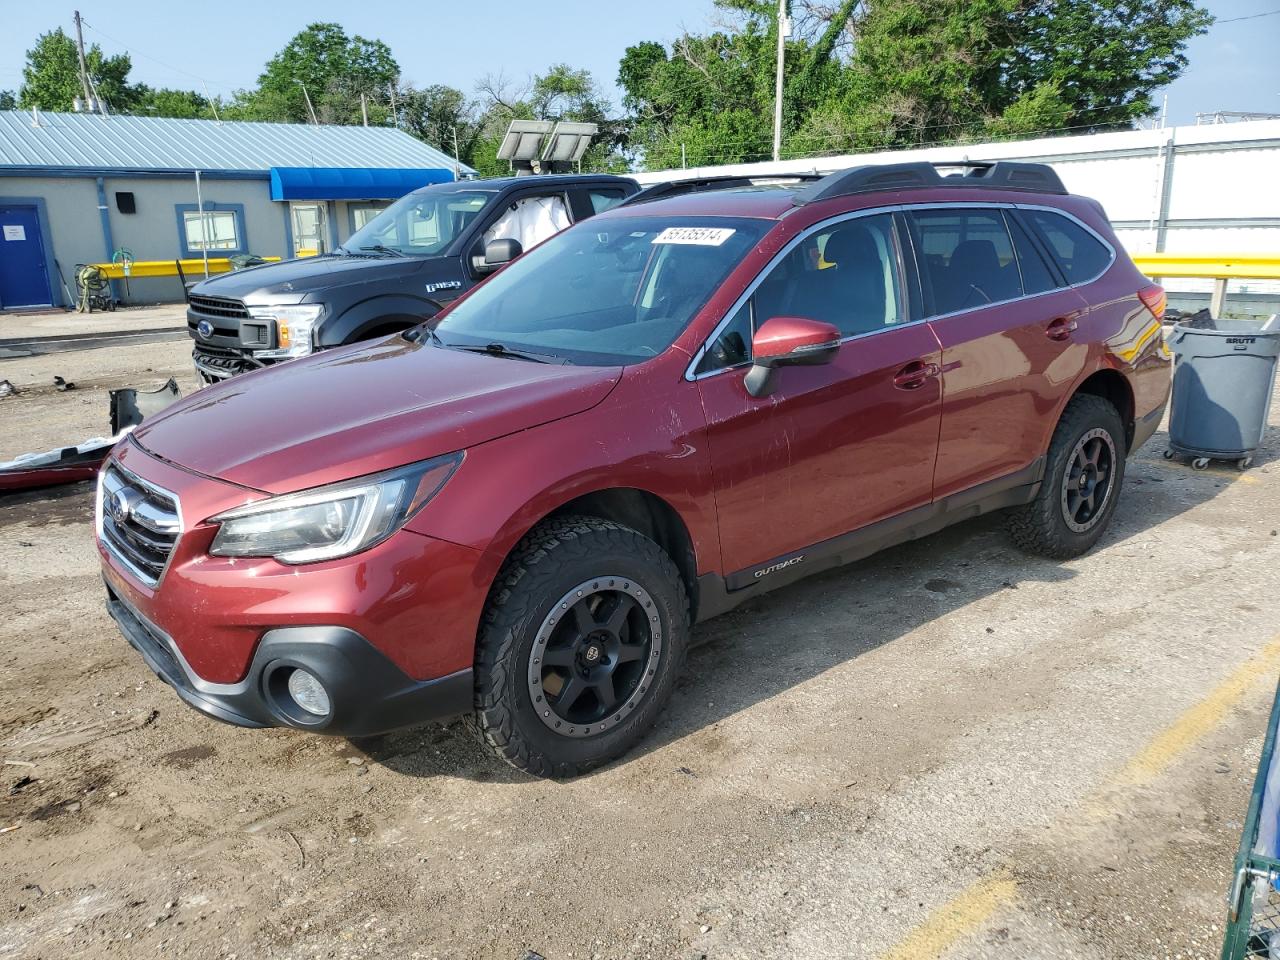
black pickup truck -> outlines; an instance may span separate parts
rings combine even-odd
[[[393,333],[428,319],[450,301],[527,248],[576,222],[624,201],[639,190],[634,180],[617,176],[557,174],[456,182],[425,187],[401,198],[351,236],[331,254],[267,264],[210,278],[192,288],[188,297],[188,330],[194,341],[193,359],[200,378],[209,383],[326,348]]]

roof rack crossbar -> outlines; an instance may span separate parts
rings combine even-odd
[[[1047,164],[1008,161],[956,160],[931,162],[918,161],[878,165],[865,165],[833,173],[796,195],[796,204],[803,204],[836,197],[872,192],[917,189],[932,187],[969,187],[1055,194],[1064,195],[1068,192],[1057,173]],[[962,167],[963,173],[942,174],[938,171]]]
[[[809,172],[793,173],[770,173],[713,175],[660,182],[646,186],[623,202],[626,206],[678,195],[753,186],[778,182],[816,182],[822,180],[822,175]]]

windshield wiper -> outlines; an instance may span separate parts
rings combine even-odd
[[[395,256],[401,258],[406,258],[407,254],[395,248],[386,246],[382,244],[373,244],[369,245],[363,245],[358,248],[364,251],[374,251]]]
[[[432,335],[435,341],[450,348],[502,357],[518,359],[541,363],[547,363],[563,365],[569,362],[566,358],[527,351],[509,349],[505,345],[496,342],[482,345],[445,344],[432,329]]]

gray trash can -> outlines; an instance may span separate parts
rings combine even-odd
[[[1280,323],[1274,317],[1266,324],[1237,320],[1219,320],[1193,325],[1180,323],[1174,327],[1168,342],[1175,356],[1167,457],[1190,456],[1195,469],[1204,469],[1213,460],[1235,461],[1240,470],[1248,467],[1265,431],[1280,350]]]

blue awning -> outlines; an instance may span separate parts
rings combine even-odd
[[[393,168],[322,168],[272,167],[270,171],[271,199],[279,201],[298,200],[390,200],[397,199],[414,190],[430,184],[454,181],[452,170],[440,168],[405,169]]]

